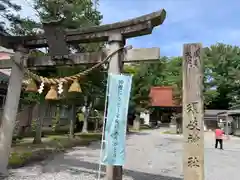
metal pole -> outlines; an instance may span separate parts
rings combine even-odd
[[[227,139],[229,134],[228,123],[228,113],[226,113],[226,133]]]

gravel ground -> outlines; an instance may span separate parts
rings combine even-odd
[[[145,131],[134,135],[130,135],[127,139],[127,154],[124,176],[123,180],[182,180],[182,137],[178,135],[173,135],[161,134],[159,130],[153,130],[149,131]],[[52,158],[35,165],[13,170],[10,171],[10,176],[6,179],[13,180],[97,180],[97,173],[99,157],[99,143],[94,143],[88,147],[77,147],[70,151],[63,154],[59,154]],[[237,172],[240,168],[240,138],[232,137],[227,141],[224,142],[224,149],[223,151],[213,148],[214,141],[212,133],[205,133],[205,180],[225,180],[229,179],[234,180],[239,180],[239,176]]]

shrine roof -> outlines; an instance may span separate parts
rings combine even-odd
[[[180,106],[175,103],[173,99],[173,87],[169,86],[158,86],[156,87],[152,87],[149,95],[151,99],[151,106],[160,107],[176,107]]]

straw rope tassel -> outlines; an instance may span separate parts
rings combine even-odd
[[[78,81],[78,79],[75,79],[71,85],[68,91],[69,92],[77,92],[81,93],[82,91],[80,85]]]
[[[56,89],[56,87],[52,85],[50,89],[45,97],[46,100],[57,100],[58,99],[58,95]]]
[[[30,76],[34,82],[30,82],[33,84],[25,89],[27,91],[37,91],[41,94],[43,90],[44,84],[57,86],[55,85],[59,84],[62,80],[63,83],[68,83],[69,81],[73,81],[73,82],[68,91],[69,92],[82,92],[80,85],[77,79],[78,79],[83,76],[86,75],[95,69],[99,67],[104,64],[108,63],[111,59],[110,58],[119,51],[122,50],[128,50],[132,49],[132,46],[125,46],[127,47],[122,47],[116,50],[107,56],[105,59],[89,68],[83,71],[71,76],[69,76],[62,78],[49,78],[41,76],[38,75],[32,72],[28,69],[24,69],[24,75]],[[51,92],[52,95],[57,96],[56,87],[51,87],[50,91],[49,89],[49,93]],[[35,90],[35,84],[36,86],[35,81],[39,83],[41,83],[40,89],[39,90]],[[18,63],[14,61],[15,64],[20,67]],[[47,94],[45,98],[49,98],[48,94]],[[55,93],[56,91],[56,95]]]
[[[35,81],[31,78],[30,80],[29,78],[29,84],[28,82],[27,86],[25,90],[29,92],[37,92],[38,90],[38,88]]]

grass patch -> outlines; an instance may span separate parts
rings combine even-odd
[[[146,130],[153,129],[148,125],[141,125],[140,128],[140,130]]]
[[[163,134],[177,134],[177,133],[172,132],[168,130],[166,131],[160,132]]]
[[[86,146],[90,144],[91,142],[96,141],[101,139],[101,134],[99,133],[94,133],[84,134],[78,133],[80,134],[76,134],[74,138],[70,139],[67,135],[52,135],[42,138],[42,143],[40,144],[33,144],[33,138],[24,138],[15,144],[12,145],[11,153],[9,159],[9,168],[16,168],[21,167],[30,163],[43,160],[50,156],[59,152],[62,152],[70,148],[77,146]]]
[[[101,131],[100,133],[94,133],[88,132],[90,133],[76,133],[75,136],[78,137],[79,137],[83,139],[92,140],[101,140],[102,135]]]
[[[32,156],[32,152],[24,152],[22,153],[12,152],[9,158],[9,165],[13,166],[13,167],[18,165],[20,164],[24,164],[26,160],[27,160]]]

